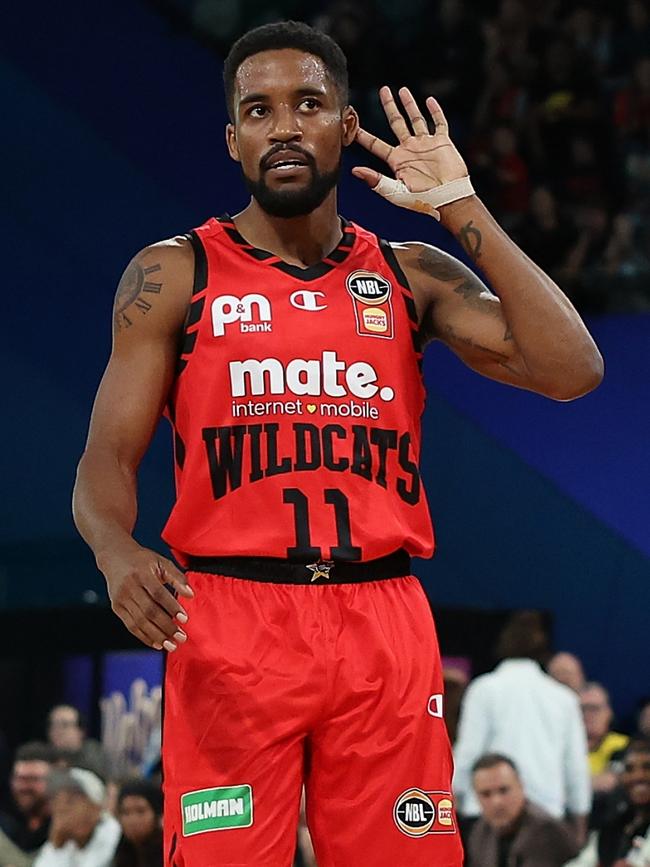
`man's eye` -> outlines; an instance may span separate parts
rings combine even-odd
[[[267,110],[266,106],[261,105],[257,105],[252,107],[249,111],[249,115],[253,117],[259,118],[265,116]]]
[[[301,108],[305,108],[308,110],[314,110],[320,106],[320,101],[317,99],[312,97],[308,97],[301,102],[300,105]]]

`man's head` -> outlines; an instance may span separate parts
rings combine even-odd
[[[551,659],[548,664],[548,672],[555,680],[568,686],[576,692],[578,692],[585,686],[585,679],[583,667],[579,659],[571,653],[565,652],[558,652]]]
[[[335,187],[339,177],[342,149],[354,141],[358,124],[357,114],[348,104],[347,63],[342,51],[332,39],[303,23],[289,21],[265,25],[248,32],[233,45],[224,64],[224,86],[231,121],[226,128],[227,147],[232,158],[241,163],[245,181],[253,197],[264,211],[274,216],[290,218],[309,214],[321,204]]]
[[[519,659],[526,658],[540,661],[546,654],[548,639],[542,616],[539,611],[517,611],[511,616],[500,633],[496,648],[496,656],[500,659]]]
[[[588,743],[590,751],[594,751],[610,730],[613,714],[607,690],[601,684],[594,682],[588,682],[580,692],[580,701],[583,714]]]
[[[46,815],[49,809],[49,800],[47,792],[48,777],[55,758],[54,752],[48,744],[37,742],[30,742],[19,747],[15,755],[10,782],[11,793],[17,808],[23,815],[28,816]]]
[[[65,752],[75,752],[81,749],[85,736],[85,726],[79,711],[74,707],[66,704],[53,707],[49,713],[47,722],[48,738],[52,745]]]
[[[631,805],[646,811],[650,810],[650,739],[644,738],[632,740],[625,753],[621,781]]]
[[[495,753],[483,755],[472,767],[474,789],[480,804],[483,818],[498,835],[506,835],[515,827],[521,816],[525,807],[526,800],[522,784],[515,764],[505,755]]]
[[[63,841],[73,840],[81,847],[85,845],[92,834],[100,818],[106,796],[106,791],[103,782],[91,771],[77,767],[53,771],[48,782],[48,793],[51,799],[52,818],[61,832]]]

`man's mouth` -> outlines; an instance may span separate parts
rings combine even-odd
[[[275,170],[286,172],[307,167],[308,163],[304,156],[295,152],[285,152],[276,153],[264,161],[264,171]]]

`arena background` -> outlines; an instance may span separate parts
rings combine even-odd
[[[109,351],[112,298],[121,271],[133,253],[146,244],[193,227],[211,215],[241,207],[246,199],[237,168],[228,161],[223,144],[224,110],[219,56],[184,27],[183,9],[123,0],[100,5],[69,0],[62,4],[8,4],[0,30],[0,89],[3,112],[0,232],[5,242],[0,354],[4,389],[0,479],[0,611],[4,639],[0,667],[0,689],[5,697],[0,723],[14,740],[36,733],[29,714],[50,704],[62,679],[59,655],[133,646],[117,621],[109,616],[103,582],[70,520],[70,497],[76,463],[83,447],[91,402]],[[650,693],[648,627],[650,604],[650,451],[650,313],[587,315],[606,362],[606,379],[597,392],[566,406],[483,380],[467,370],[443,346],[429,348],[425,368],[429,395],[424,424],[423,472],[439,540],[436,557],[417,566],[440,621],[443,652],[470,655],[480,669],[492,666],[488,644],[504,611],[523,606],[548,611],[555,646],[581,655],[590,674],[610,686],[619,716],[630,715],[639,696]],[[340,212],[391,239],[423,239],[460,253],[435,222],[384,204],[349,175],[349,166],[365,158],[353,149],[347,155],[341,190]],[[142,469],[138,538],[154,548],[172,497],[169,431],[163,424]],[[97,693],[97,681],[88,672],[81,680]]]

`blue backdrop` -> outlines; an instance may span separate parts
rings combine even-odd
[[[223,144],[224,111],[218,60],[186,37],[169,32],[167,25],[139,3],[117,0],[101,10],[70,0],[64,16],[57,4],[40,4],[36,16],[29,4],[10,4],[0,31],[0,98],[5,107],[0,202],[0,231],[7,240],[0,350],[5,390],[0,467],[4,495],[0,501],[0,605],[6,608],[90,601],[104,590],[90,555],[76,538],[69,507],[74,469],[84,442],[90,404],[109,351],[111,299],[122,269],[135,251],[151,241],[181,232],[226,209],[234,211],[247,200],[236,168],[228,161]],[[636,696],[650,691],[647,632],[650,606],[649,463],[650,316],[604,318],[589,323],[605,355],[608,375],[598,392],[566,406],[483,380],[464,368],[444,347],[431,347],[424,367],[430,395],[425,416],[423,469],[438,535],[438,556],[418,568],[435,605],[484,608],[541,607],[554,612],[557,645],[582,654],[590,674],[612,687],[620,709],[626,712]],[[348,164],[341,187],[341,212],[392,239],[420,238],[459,251],[435,222],[389,207],[349,176]],[[161,431],[142,469],[140,539],[154,546],[172,496],[167,430]]]

